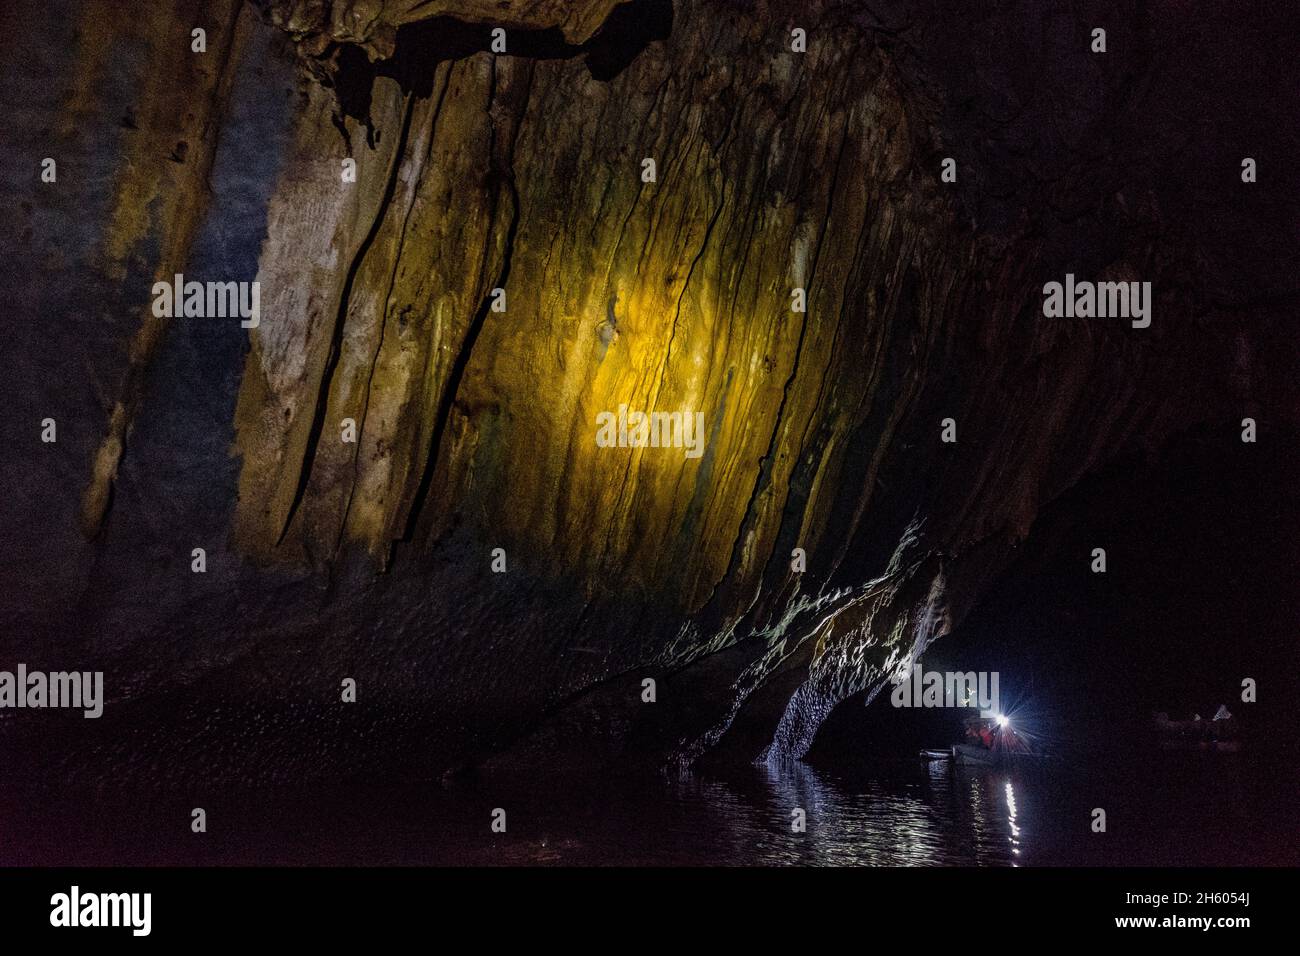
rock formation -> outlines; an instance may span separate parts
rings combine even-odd
[[[1015,1],[987,17],[934,4],[703,0],[439,0],[284,0],[146,5],[62,0],[7,12],[5,100],[16,135],[4,181],[11,318],[6,426],[12,478],[2,583],[11,614],[3,657],[107,671],[107,715],[75,745],[107,754],[98,771],[271,779],[407,756],[436,772],[563,723],[684,763],[722,749],[750,759],[800,757],[838,701],[881,685],[967,612],[1048,503],[1105,463],[1201,424],[1231,432],[1245,416],[1295,428],[1294,347],[1275,348],[1295,307],[1296,280],[1275,252],[1296,242],[1295,134],[1286,103],[1253,98],[1242,54],[1276,66],[1287,58],[1267,15],[1228,40],[1169,2],[1055,15]],[[1043,317],[1041,288],[1066,276],[1153,283],[1153,324]],[[261,323],[155,315],[151,287],[177,275],[261,285]],[[597,445],[597,415],[624,407],[704,415],[704,451]],[[1236,119],[1198,127],[1198,105],[1238,102]],[[1108,27],[1109,53],[1089,53],[1089,30]],[[342,678],[357,680],[358,705],[339,706]],[[38,422],[56,419],[58,443],[40,444]],[[642,679],[659,681],[655,708],[641,704]],[[1242,183],[1244,156],[1259,160],[1260,182]],[[36,174],[45,155],[58,160],[56,183]]]

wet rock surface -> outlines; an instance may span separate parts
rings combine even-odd
[[[1263,8],[1243,26],[1232,11],[1147,3],[1119,16],[1093,4],[1068,14],[1010,2],[984,12],[923,11],[906,4],[654,2],[176,4],[163,9],[67,1],[13,6],[2,40],[14,68],[0,85],[22,159],[5,168],[5,290],[13,319],[4,347],[9,490],[0,581],[8,613],[0,660],[105,672],[109,699],[102,720],[0,726],[2,744],[54,778],[278,780],[373,769],[437,775],[515,745],[517,757],[600,739],[611,753],[690,763],[722,749],[744,759],[800,757],[838,701],[880,685],[969,611],[1050,502],[1108,463],[1199,426],[1235,433],[1248,415],[1274,436],[1296,428],[1295,273],[1296,132],[1282,9]],[[1044,319],[1041,287],[1066,275],[1153,283],[1153,322]],[[261,283],[261,323],[154,316],[150,287],[173,276]],[[704,413],[704,450],[598,447],[596,416],[620,408]],[[1088,54],[1089,29],[1105,19],[1111,51]],[[57,185],[39,181],[45,155],[59,157]],[[1260,182],[1241,182],[1241,157],[1258,159]],[[789,51],[793,27],[808,30],[808,53]],[[344,677],[358,681],[358,704],[339,702]],[[58,443],[38,441],[44,417],[58,421]],[[490,51],[496,24],[507,27],[507,54]],[[957,183],[939,181],[945,156],[957,158]],[[644,678],[657,680],[656,708],[641,703]],[[193,28],[206,29],[206,53],[190,49]]]

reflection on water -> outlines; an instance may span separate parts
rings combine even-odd
[[[767,798],[754,807],[754,793],[738,793],[734,784],[687,784],[677,799],[703,798],[724,811],[737,844],[734,859],[740,858],[743,846],[753,861],[767,864],[872,865],[1001,864],[1012,861],[1007,844],[1011,835],[1004,810],[999,806],[1000,781],[989,771],[954,770],[945,763],[931,763],[920,780],[865,780],[852,789],[805,765],[759,768]],[[807,811],[807,834],[792,833],[788,825],[778,829],[776,822],[788,823],[790,807]]]
[[[161,819],[188,819],[187,808],[155,805],[148,798],[123,802],[98,801],[93,810],[78,804],[45,804],[39,817],[0,833],[0,863],[60,865],[134,864],[525,865],[1014,865],[1022,861],[1034,817],[1031,790],[1010,771],[914,761],[874,775],[835,776],[802,764],[742,768],[723,776],[690,774],[627,778],[556,772],[516,778],[498,775],[462,780],[450,787],[364,788],[204,796],[209,820],[237,820],[238,826],[211,828],[204,841],[179,840],[157,822]],[[507,833],[493,833],[489,822],[496,807],[508,811]],[[806,830],[792,826],[801,809]],[[39,834],[36,843],[12,837]]]
[[[1077,763],[1003,768],[903,760],[826,771],[802,764],[741,768],[724,773],[626,777],[553,765],[519,777],[496,773],[460,778],[449,786],[348,783],[335,788],[219,795],[205,791],[208,820],[239,821],[235,826],[211,827],[204,841],[187,840],[188,830],[159,826],[159,820],[190,819],[184,795],[114,801],[98,795],[91,806],[76,793],[55,801],[0,800],[0,863],[29,864],[620,865],[1188,865],[1299,862],[1293,777],[1244,762],[1165,760],[1157,758],[1083,769]],[[1089,827],[1092,806],[1122,807],[1121,823],[1099,838]],[[493,833],[490,824],[495,807],[508,811],[507,833]],[[792,827],[802,809],[806,831]]]
[[[1018,858],[1021,852],[1019,839],[1021,832],[1016,822],[1016,807],[1013,783],[1008,779],[1005,785],[1008,814],[1008,826],[1011,832],[1009,839],[1012,847],[1012,854]],[[1018,865],[1018,861],[1013,861],[1013,865]]]
[[[913,768],[878,778],[840,779],[802,764],[759,767],[723,778],[687,774],[661,783],[662,792],[643,788],[635,798],[617,797],[606,805],[595,800],[586,808],[550,815],[542,825],[551,833],[566,833],[566,838],[503,844],[466,862],[553,863],[835,865],[1019,865],[1028,854],[1027,809],[1016,800],[1025,787],[1012,770],[954,767],[945,762],[919,763]],[[805,811],[806,832],[796,831],[795,810]]]

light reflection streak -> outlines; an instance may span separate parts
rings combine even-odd
[[[797,763],[759,766],[739,775],[699,776],[684,772],[674,789],[683,807],[690,812],[674,820],[682,835],[693,833],[689,842],[710,845],[710,856],[776,865],[1012,865],[1020,865],[1023,849],[1022,826],[1028,807],[1020,808],[1014,788],[1004,772],[930,766],[914,776],[900,778],[897,774],[843,777]],[[806,832],[791,831],[791,810],[798,808],[806,812]],[[697,832],[701,823],[685,824],[703,806],[708,807],[707,833]]]
[[[1017,812],[1014,790],[1011,782],[1008,778],[1005,785],[1005,791],[1008,809],[1008,824],[1011,834],[1008,838],[1012,846],[1013,855],[1020,856],[1020,829],[1016,822]],[[1013,861],[1012,866],[1019,865]]]

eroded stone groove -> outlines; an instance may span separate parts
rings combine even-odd
[[[311,475],[311,468],[319,443],[321,433],[326,424],[325,417],[331,383],[338,364],[352,287],[359,269],[391,204],[396,183],[397,166],[395,162],[376,215],[348,269],[341,293],[338,312],[330,337],[330,343],[314,413],[310,425],[297,485],[282,528],[275,543],[282,542],[306,491]],[[408,97],[403,116],[395,157],[402,157],[406,147],[414,104],[414,99]]]
[[[474,315],[450,372],[447,386],[444,390],[430,444],[429,460],[420,473],[421,477],[407,512],[403,540],[411,540],[416,528],[435,473],[439,453],[453,403],[475,344],[489,313],[490,301],[485,299]],[[500,270],[493,288],[504,288],[509,278],[513,249],[519,221],[520,199],[512,171],[508,170],[501,174],[492,202],[492,218],[494,222],[498,219],[501,200],[501,181],[507,186],[510,211],[501,260]]]
[[[197,19],[193,4],[154,13],[134,26],[138,42],[158,44],[147,69],[138,78],[141,98],[131,125],[146,124],[147,134],[137,139],[116,183],[116,207],[106,233],[103,266],[109,276],[120,280],[126,273],[125,260],[153,235],[162,236],[154,279],[168,282],[184,268],[196,232],[206,211],[206,182],[214,160],[226,101],[249,25],[242,0],[221,0],[210,11],[220,28],[213,31],[211,53],[216,69],[197,69],[194,57],[182,45],[159,42],[162,37],[188,35],[188,25]],[[82,496],[80,523],[85,536],[94,538],[100,531],[112,501],[113,484],[144,394],[149,369],[161,345],[169,321],[146,309],[128,348],[129,361],[108,416],[107,431],[95,455],[90,481]],[[189,90],[193,107],[187,111],[175,110],[175,87]],[[162,207],[156,215],[150,206],[153,202]]]

